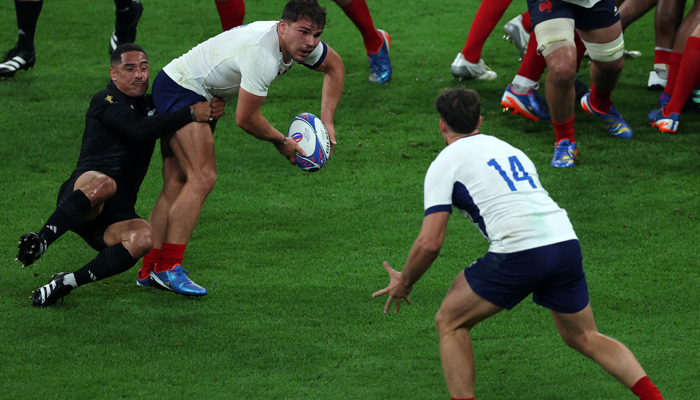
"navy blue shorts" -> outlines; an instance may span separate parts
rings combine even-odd
[[[485,299],[499,306],[510,310],[532,292],[535,303],[552,310],[563,313],[575,313],[584,309],[589,303],[588,289],[582,265],[582,256],[578,240],[572,240],[509,254],[495,253],[488,253],[463,271],[472,290]]]
[[[185,88],[179,85],[170,78],[162,69],[157,75],[153,83],[152,94],[157,113],[162,114],[176,111],[182,108],[187,107],[201,101],[207,101],[205,97],[191,90]]]
[[[528,7],[533,28],[539,23],[548,20],[558,18],[566,18],[575,20],[575,29],[589,30],[605,28],[613,25],[621,19],[614,0],[602,0],[596,4],[590,9],[560,0],[528,0]]]

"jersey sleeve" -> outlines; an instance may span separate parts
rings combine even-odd
[[[245,47],[239,50],[234,57],[239,67],[241,75],[241,82],[240,87],[246,91],[257,96],[266,97],[270,84],[276,79],[279,69],[279,62],[277,58],[266,49],[260,46],[255,45]]]
[[[303,63],[303,65],[311,69],[315,69],[319,67],[324,61],[326,57],[328,51],[328,47],[325,43],[321,41],[317,47],[312,51]]]
[[[438,212],[452,212],[452,196],[454,184],[455,169],[449,162],[438,159],[431,164],[426,175],[424,185],[424,202],[425,216]]]

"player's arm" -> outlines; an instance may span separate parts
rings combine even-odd
[[[329,46],[327,46],[327,53],[325,58],[321,65],[314,70],[325,73],[322,91],[321,119],[328,131],[331,141],[331,155],[333,147],[336,143],[336,135],[333,122],[336,109],[341,97],[344,84],[344,66],[341,57]]]
[[[306,155],[294,140],[286,140],[286,136],[281,133],[273,127],[261,113],[261,108],[267,97],[258,96],[251,93],[240,87],[236,112],[236,122],[239,127],[249,134],[260,140],[268,141],[274,144],[278,151],[288,159],[294,165],[297,152]]]
[[[388,287],[373,294],[373,298],[389,293],[389,298],[383,311],[387,314],[393,301],[396,300],[396,307],[395,312],[399,312],[401,299],[405,299],[410,306],[411,302],[408,296],[413,286],[423,275],[436,259],[443,244],[450,213],[446,211],[440,211],[428,215],[424,217],[422,228],[409,253],[408,258],[401,272],[394,271],[388,263],[384,261],[384,267],[390,275],[390,283]]]
[[[212,115],[212,108],[209,102],[200,102],[195,104],[170,113],[152,115],[154,116],[142,117],[129,107],[124,106],[120,109],[116,104],[110,106],[102,115],[101,121],[112,131],[119,133],[127,137],[135,142],[158,139],[168,133],[173,132],[192,122],[208,122]]]

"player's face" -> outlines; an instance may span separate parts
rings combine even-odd
[[[287,24],[283,19],[279,24],[280,34],[280,44],[283,55],[284,62],[289,62],[290,58],[300,63],[306,60],[310,53],[318,46],[323,28],[313,23],[308,19],[303,18],[291,24]]]
[[[149,65],[145,54],[137,51],[132,51],[121,54],[121,61],[116,67],[110,68],[110,74],[114,83],[122,92],[131,97],[141,97],[145,95],[149,86]]]

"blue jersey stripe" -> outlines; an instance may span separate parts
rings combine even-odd
[[[447,204],[449,205],[438,205],[430,207],[426,210],[424,216],[427,216],[434,213],[441,212],[447,212],[451,213],[452,211],[452,205]]]
[[[466,211],[470,216],[473,222],[480,230],[485,237],[488,238],[488,236],[483,218],[480,214],[480,211],[478,207],[474,202],[466,186],[460,182],[454,182],[452,198],[453,205],[459,209]]]
[[[327,50],[328,52],[327,45],[323,42],[321,41],[319,45],[321,45],[323,50],[322,54],[317,62],[312,66],[306,65],[308,64],[302,64],[308,68],[313,69],[314,69],[318,68],[323,62],[325,59],[327,55]]]

